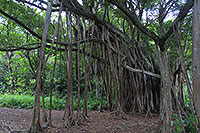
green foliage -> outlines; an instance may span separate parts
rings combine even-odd
[[[17,108],[22,109],[20,108],[24,108],[28,109],[33,108],[34,101],[34,97],[29,95],[15,95],[5,94],[0,96],[0,105],[6,107]],[[64,99],[59,100],[54,97],[52,99],[52,109],[57,110],[55,109],[59,110],[64,109],[65,105],[65,103]],[[49,108],[49,104],[50,98],[48,97],[45,98],[45,104],[47,110]],[[40,100],[41,102],[41,108],[42,106],[42,96]]]
[[[0,95],[0,106],[12,108],[14,108],[23,109],[21,108],[29,109],[33,108],[34,102],[34,96],[28,95],[17,94],[15,95],[5,94],[3,95],[4,94]],[[54,96],[52,98],[52,109],[55,110],[64,110],[66,102],[66,98],[64,97],[61,99],[59,99]],[[96,108],[100,105],[100,101],[98,101],[97,102],[96,97],[91,97],[90,93],[89,95],[88,102],[88,109],[98,109]],[[50,97],[45,97],[45,108],[48,109],[49,109],[50,105]],[[74,101],[74,108],[77,109],[78,98],[77,100],[77,97]],[[103,105],[104,106],[106,106],[106,98],[104,98]],[[81,106],[83,106],[84,101],[85,100],[81,99]],[[40,105],[42,108],[42,98],[41,96],[40,101],[41,101]]]
[[[196,133],[196,130],[193,124],[195,119],[197,118],[194,119],[193,114],[189,114],[189,119],[188,119],[185,117],[183,117],[184,127],[186,131],[187,132],[192,133]],[[175,120],[174,121],[174,125],[176,129],[172,131],[174,132],[172,133],[179,133],[183,131],[181,121],[178,115],[175,115],[173,116]]]
[[[23,93],[28,90],[29,86],[33,86],[30,82],[32,78],[31,75],[30,70],[29,72],[30,66],[29,67],[28,62],[24,57],[24,53],[22,52],[16,52],[14,53],[7,53],[10,54],[11,58],[9,61],[10,63],[10,69],[13,71],[8,70],[8,67],[6,67],[8,64],[7,60],[2,56],[6,56],[6,54],[5,53],[0,56],[1,58],[0,63],[3,65],[0,65],[0,79],[1,83],[0,85],[4,86],[5,87],[1,89],[0,92],[4,93],[9,91],[11,89],[12,83],[11,81],[12,79],[15,87],[14,89],[19,93]]]
[[[183,117],[184,127],[186,131],[186,132],[195,133],[196,133],[196,132],[195,128],[193,124],[196,120],[198,123],[197,117],[196,119],[196,115],[194,119],[190,103],[190,100],[187,96],[185,99],[185,106],[187,110],[186,111],[186,112],[188,116],[188,118],[184,116]],[[179,133],[183,131],[182,126],[182,124],[180,119],[178,115],[176,114],[173,115],[174,121],[174,125],[176,129],[177,130],[172,131],[175,133]]]
[[[1,106],[15,108],[26,108],[28,109],[33,107],[34,97],[32,97],[28,95],[17,95],[3,94],[5,95],[1,95],[0,98],[0,102]]]
[[[96,92],[96,90],[92,91],[94,92],[89,92],[88,97],[88,109],[94,110],[98,108],[100,105],[100,100],[97,100],[97,98],[95,94]],[[104,108],[105,106],[106,108],[106,97],[103,97],[103,104],[102,102]]]

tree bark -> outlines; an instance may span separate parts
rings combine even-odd
[[[69,50],[68,59],[68,84],[67,97],[66,110],[67,118],[65,124],[65,126],[69,126],[73,124],[74,124],[74,112],[73,95],[73,64],[72,47],[72,38],[71,21],[72,21],[71,14],[67,9],[66,11],[66,17],[67,21],[68,43]]]
[[[171,131],[171,121],[172,111],[172,107],[171,102],[172,104],[171,97],[171,92],[172,84],[171,84],[169,72],[168,67],[168,59],[167,52],[165,51],[160,51],[160,53],[157,49],[157,54],[158,56],[160,69],[162,82],[163,92],[163,96],[164,96],[162,100],[161,98],[161,102],[163,99],[163,103],[162,101],[163,105],[164,103],[163,107],[165,111],[166,112],[161,111],[160,114],[160,116],[161,118],[164,112],[165,114],[166,119],[164,120],[164,124],[166,124],[166,129],[159,129],[163,131],[163,132],[170,133]],[[162,106],[162,104],[160,105]]]
[[[44,86],[45,80],[45,72],[43,72],[41,80],[41,84],[42,96],[42,106],[43,118],[42,118],[44,122],[47,122],[47,114],[45,110],[45,90]]]
[[[52,10],[51,2],[48,2],[48,5],[45,19],[45,23],[43,33],[42,41],[41,46],[41,50],[39,56],[40,61],[39,62],[37,74],[36,81],[35,98],[33,111],[33,115],[31,127],[29,131],[31,133],[40,133],[42,129],[41,130],[40,119],[40,100],[41,84],[41,80],[42,68],[44,60],[45,52],[46,39],[47,39],[48,30],[50,23],[51,14]]]
[[[85,79],[84,83],[85,81],[84,92],[84,100],[83,115],[83,119],[84,117],[86,121],[87,115],[87,108],[88,94],[88,83],[89,85],[88,78],[88,67],[87,62],[86,58],[87,60],[87,55],[83,54],[84,70],[85,70],[84,75],[84,81]],[[85,41],[86,37],[86,32],[85,19],[82,20],[83,24],[83,38]],[[86,48],[86,42],[84,42],[83,47],[83,51],[87,51]]]
[[[198,0],[194,0],[194,4],[193,21],[193,26],[192,39],[193,43],[192,48],[192,80],[194,95],[194,103],[196,111],[198,118],[199,121],[200,119],[200,87],[200,1]]]
[[[77,73],[78,89],[78,97],[77,110],[76,119],[76,123],[74,124],[80,125],[81,123],[81,93],[80,78],[80,41],[79,43],[81,35],[80,30],[80,19],[77,15],[76,19],[77,29],[77,39],[78,43],[77,48],[77,63],[76,61],[77,65],[76,69]]]
[[[56,46],[56,50],[54,62],[52,73],[51,81],[50,86],[50,102],[49,113],[48,126],[53,127],[53,125],[51,119],[52,103],[52,95],[54,86],[54,82],[55,72],[57,60],[58,46],[58,42],[57,40]],[[58,39],[59,40],[58,34],[61,21],[62,21],[61,19],[62,5],[63,4],[61,4],[59,12],[58,23],[57,22],[56,28],[54,32],[54,37],[52,41],[52,45],[49,51],[48,55],[51,55],[50,54],[50,53],[52,49],[55,39],[56,36]],[[48,56],[46,58],[46,63],[48,59]]]
[[[187,69],[186,66],[183,52],[181,44],[181,34],[180,30],[181,30],[180,26],[180,22],[175,25],[174,26],[174,35],[179,48],[178,52],[179,50],[179,52],[181,63],[179,67],[180,71],[181,72],[182,72],[185,79],[185,82],[187,87],[188,95],[189,93],[190,105],[192,110],[192,114],[195,119],[195,111],[192,93],[192,86],[190,82],[190,80],[187,73]],[[197,132],[199,132],[198,125],[197,121],[196,120],[192,123],[196,129]],[[180,72],[178,79],[179,77],[179,81],[181,81],[182,80],[180,76],[181,76],[181,74]],[[184,104],[184,100],[183,103],[183,107],[185,106]],[[181,85],[182,87],[179,88],[183,88],[183,86],[184,85]],[[181,105],[181,101],[179,99],[179,101]]]

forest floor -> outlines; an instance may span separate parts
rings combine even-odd
[[[63,128],[63,124],[64,122],[62,119],[63,115],[63,111],[53,111],[52,114],[52,118],[53,124],[56,128],[47,128],[45,129],[45,133],[149,133],[153,132],[152,133],[156,132],[156,129],[159,118],[158,114],[154,114],[150,117],[145,118],[145,114],[144,116],[138,115],[127,115],[127,119],[123,119],[118,116],[113,115],[108,112],[89,111],[88,114],[88,120],[81,126],[74,126],[67,128]],[[28,109],[14,109],[10,108],[0,107],[0,133],[20,133],[16,131],[20,131],[28,129],[30,126],[32,118],[32,110]],[[42,119],[41,122],[43,126],[47,123],[42,122]]]

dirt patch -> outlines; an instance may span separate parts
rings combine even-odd
[[[149,118],[145,118],[144,116],[132,115],[127,115],[127,119],[125,120],[117,116],[114,116],[107,112],[90,111],[88,112],[89,118],[88,116],[88,121],[86,122],[81,126],[73,126],[69,128],[63,128],[63,124],[64,122],[62,119],[63,115],[63,111],[52,111],[52,118],[53,124],[56,128],[49,128],[45,129],[45,132],[56,133],[151,133],[156,132],[156,129],[159,118],[159,116],[155,114],[153,117]],[[10,132],[24,130],[29,129],[31,123],[32,117],[32,110],[22,109],[15,109],[0,107],[0,133],[8,133]],[[47,123],[45,123],[41,121],[41,122],[43,126]]]

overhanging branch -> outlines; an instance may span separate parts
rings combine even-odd
[[[9,51],[13,52],[14,51],[25,50],[29,51],[37,49],[38,49],[42,46],[28,47],[27,47],[21,46],[23,47],[8,48],[0,48],[0,51]],[[101,39],[95,38],[89,38],[91,39],[81,40],[79,43],[81,44],[85,42],[93,42],[100,43],[104,43]],[[66,51],[64,49],[60,48],[58,48],[58,51]],[[76,46],[78,43],[79,42],[76,42],[72,43],[72,45]],[[33,45],[40,44],[42,43],[33,43],[31,44],[27,44],[29,45]],[[52,47],[50,45],[46,45],[47,49],[48,48]],[[57,47],[53,47],[54,51],[56,48]]]
[[[160,45],[161,50],[164,50],[165,41],[170,37],[173,32],[173,25],[179,21],[183,20],[184,18],[192,7],[193,5],[193,0],[187,0],[187,1],[182,8],[182,10],[181,10],[176,18],[172,24],[172,25],[165,35],[163,37],[159,38],[155,33],[151,31],[143,25],[141,24],[136,15],[134,11],[130,12],[126,6],[121,3],[116,0],[106,0],[110,3],[118,7],[124,14],[128,16],[131,21],[132,21],[135,26],[145,34],[155,41],[155,42],[159,42],[159,47]]]
[[[129,11],[127,7],[125,7],[125,5],[120,2],[119,2],[115,0],[107,0],[108,2],[118,7],[123,13],[129,17],[129,18],[137,28],[152,39],[157,42],[159,39],[159,37],[152,31],[147,28],[142,24],[141,24],[136,15],[134,11],[130,12],[132,11]]]
[[[193,6],[194,1],[192,0],[187,0],[187,2],[183,5],[182,9],[179,13],[175,20],[173,21],[172,25],[167,32],[162,38],[161,36],[161,41],[164,42],[170,37],[173,32],[173,26],[178,22],[184,19],[187,14],[189,11]]]
[[[33,6],[41,10],[47,10],[47,9],[41,6],[37,5],[33,2],[32,2],[25,0],[15,0],[20,3],[21,2],[27,4],[31,6]],[[53,12],[59,11],[59,9],[52,9],[52,13]],[[43,1],[42,3],[44,4],[44,2],[47,6],[47,3]],[[60,6],[55,6],[58,7]]]
[[[77,0],[70,0],[72,1],[64,1],[63,3],[64,7],[65,7],[69,10],[75,14],[82,16],[91,20],[94,20],[98,25],[106,27],[106,28],[114,33],[115,33],[126,41],[128,42],[129,38],[122,32],[120,30],[110,23],[102,19],[96,14],[95,14],[84,8],[77,2]],[[72,8],[71,2],[73,1],[74,8],[73,6]]]
[[[25,29],[31,34],[41,40],[42,38],[43,37],[39,34],[38,34],[32,30],[20,21],[16,18],[13,17],[6,13],[2,10],[0,8],[0,13],[12,20],[21,26]],[[65,45],[67,44],[63,42],[59,42],[60,45]],[[47,38],[47,42],[50,43],[53,41],[49,39],[48,40]]]
[[[25,50],[29,51],[37,49],[38,49],[42,46],[36,46],[34,47],[25,47],[9,48],[0,48],[0,51],[10,51],[12,52],[21,50]],[[110,64],[108,62],[104,60],[100,57],[94,55],[90,55],[90,53],[86,52],[84,52],[86,56],[87,55],[89,57],[91,57],[98,60],[99,61],[108,65]],[[94,38],[92,39],[82,40],[81,39],[80,44],[86,42],[91,42],[102,43],[104,42],[100,39]],[[58,51],[63,51],[64,53],[65,49],[63,48],[58,48]],[[77,52],[78,51],[77,48],[74,48],[71,50]],[[50,48],[51,47],[50,45],[46,45],[46,48]],[[39,43],[35,43],[31,44],[28,45],[39,44],[41,43]],[[77,42],[74,42],[73,45],[77,45]],[[55,47],[51,48],[55,50],[57,48]],[[80,51],[81,53],[83,52],[81,51]]]
[[[143,70],[145,71],[139,70],[141,69],[136,69],[124,64],[121,64],[123,67],[130,71],[138,73],[143,73],[147,75],[152,77],[159,78],[160,80],[161,76],[158,74],[157,74],[150,72]]]

